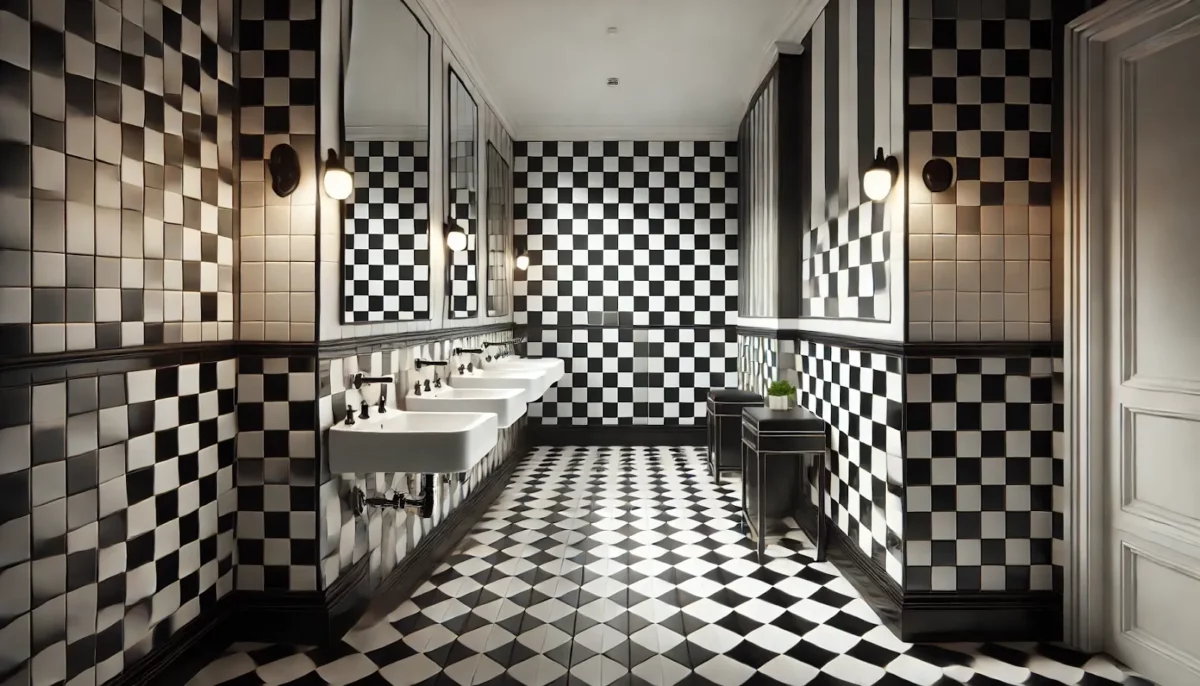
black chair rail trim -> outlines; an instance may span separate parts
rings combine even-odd
[[[335,358],[417,345],[456,338],[508,331],[515,327],[510,322],[484,326],[454,328],[308,343],[232,341],[159,344],[126,348],[31,355],[0,359],[0,387],[45,383],[100,374],[118,373],[178,364],[214,361],[244,356],[261,357],[304,357]]]
[[[832,345],[864,351],[910,358],[935,357],[1061,357],[1063,353],[1063,343],[1044,341],[1014,342],[948,343],[909,343],[879,340],[794,329],[768,329],[738,326],[737,331],[738,336],[759,337],[777,340],[793,340]]]

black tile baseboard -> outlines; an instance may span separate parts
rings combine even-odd
[[[706,439],[706,424],[668,426],[600,425],[559,425],[537,424],[531,422],[528,429],[530,433],[532,445],[551,446],[704,446]]]

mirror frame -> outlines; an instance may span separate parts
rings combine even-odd
[[[429,303],[423,317],[402,318],[402,311],[386,312],[381,320],[356,320],[351,318],[347,302],[346,225],[348,208],[353,205],[356,187],[348,200],[336,201],[322,197],[322,201],[340,202],[339,263],[339,318],[343,326],[359,326],[383,323],[432,321],[434,300],[432,258],[433,246],[428,242],[431,234],[433,181],[429,176],[431,164],[432,138],[432,107],[434,64],[434,38],[436,34],[406,0],[397,0],[425,34],[427,41],[426,70],[426,109],[425,113],[427,182],[426,193],[426,266],[431,270],[426,281]],[[343,162],[352,157],[353,147],[352,142],[348,140],[346,118],[346,87],[348,68],[352,49],[350,45],[354,17],[353,0],[343,0],[340,31],[341,46],[339,66],[338,107],[340,142],[339,153]]]
[[[477,180],[473,207],[476,217],[467,241],[473,234],[475,238],[475,249],[471,251],[469,241],[467,251],[471,252],[471,259],[475,269],[474,289],[475,293],[475,309],[455,317],[452,305],[453,275],[453,252],[446,244],[445,237],[453,228],[447,220],[452,219],[450,210],[454,190],[451,184],[454,112],[452,105],[455,81],[459,84],[476,111],[472,126],[474,147],[472,157],[474,161],[474,175],[478,180],[479,160],[480,108],[474,96],[454,66],[447,60],[447,75],[445,93],[444,124],[445,128],[443,168],[444,190],[443,249],[446,255],[445,276],[444,319],[470,319],[480,317],[479,280],[479,202],[480,188]]]

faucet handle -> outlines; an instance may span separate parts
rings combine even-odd
[[[458,367],[458,371],[459,375],[463,375],[464,374],[466,369],[466,365],[460,364]]]
[[[421,383],[422,382],[418,381],[414,384],[414,395],[420,396],[421,394]]]
[[[431,387],[431,383],[429,379],[425,379],[424,382],[424,390],[425,392],[429,392],[433,389]]]

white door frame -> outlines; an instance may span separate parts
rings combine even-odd
[[[1065,394],[1066,484],[1064,598],[1064,641],[1073,647],[1090,652],[1104,651],[1109,609],[1106,605],[1108,522],[1105,470],[1108,397],[1106,387],[1108,257],[1104,249],[1106,230],[1104,148],[1105,104],[1104,41],[1194,0],[1111,0],[1070,22],[1067,29],[1065,71],[1065,281]]]

